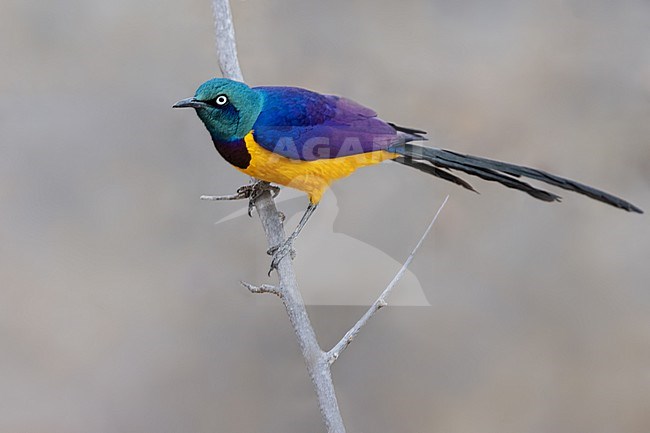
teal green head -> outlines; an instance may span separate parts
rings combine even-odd
[[[262,109],[262,96],[256,91],[243,83],[223,78],[214,78],[202,84],[197,90],[194,96],[177,102],[173,108],[183,108],[187,107],[194,108],[215,141],[229,141],[243,138],[252,128]]]

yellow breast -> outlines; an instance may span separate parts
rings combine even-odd
[[[245,136],[246,147],[251,156],[249,167],[239,170],[258,179],[290,187],[306,192],[309,196],[311,202],[315,204],[319,202],[323,194],[332,182],[345,177],[361,167],[377,164],[385,160],[395,158],[399,155],[382,150],[336,158],[307,161],[290,159],[266,150],[255,142],[252,131]]]

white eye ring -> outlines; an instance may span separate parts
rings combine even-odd
[[[228,103],[228,99],[226,95],[218,95],[215,99],[215,103],[219,106],[223,106],[227,104]]]

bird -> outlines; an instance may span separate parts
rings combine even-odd
[[[256,179],[297,189],[309,195],[309,204],[296,228],[284,242],[271,248],[268,253],[273,256],[270,273],[284,256],[293,252],[292,244],[317,207],[324,193],[334,181],[348,176],[361,167],[371,166],[387,161],[396,162],[476,192],[472,185],[456,174],[460,172],[522,191],[537,199],[547,202],[558,202],[562,197],[526,183],[520,178],[527,178],[578,193],[629,212],[644,213],[640,208],[621,198],[578,182],[537,169],[470,155],[422,144],[427,139],[425,131],[404,127],[382,120],[375,111],[348,98],[320,93],[298,87],[276,86],[250,87],[245,83],[225,78],[212,78],[199,86],[193,97],[183,99],[174,104],[172,108],[193,108],[208,131],[218,153],[236,169]]]

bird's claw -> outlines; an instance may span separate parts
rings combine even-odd
[[[291,260],[295,258],[296,254],[295,250],[293,248],[293,239],[290,237],[284,241],[280,244],[270,248],[267,252],[267,254],[272,256],[272,261],[268,273],[269,277],[273,270],[276,270],[280,262],[286,255],[290,255]]]
[[[269,183],[264,181],[256,181],[248,185],[245,185],[237,189],[237,194],[245,198],[249,198],[248,212],[249,217],[252,217],[252,213],[255,207],[255,201],[262,193],[266,191],[270,191],[274,199],[279,194],[280,188]]]

